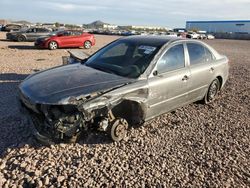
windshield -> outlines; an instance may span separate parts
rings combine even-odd
[[[161,46],[160,45],[156,46],[142,41],[126,40],[119,40],[110,44],[99,51],[88,59],[85,65],[102,71],[114,74],[125,77],[136,78],[140,76],[146,69]]]

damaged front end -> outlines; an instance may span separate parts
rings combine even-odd
[[[20,103],[22,111],[26,113],[32,121],[35,128],[34,134],[38,140],[44,143],[55,143],[63,141],[68,142],[75,142],[78,137],[82,131],[87,129],[84,118],[82,113],[78,111],[75,105],[43,105],[37,104],[32,107],[31,105],[27,105],[27,101],[25,104],[22,99]]]
[[[41,105],[41,115],[39,115],[43,117],[37,118],[38,116],[32,121],[36,123],[36,127],[39,132],[48,135],[53,135],[53,139],[56,140],[67,140],[74,139],[82,130],[85,126],[85,122],[81,112],[80,113],[74,105],[63,105],[59,106],[53,105],[55,106],[47,105]]]
[[[50,144],[64,142],[69,142],[67,143],[75,142],[79,139],[81,135],[88,132],[88,130],[93,129],[103,132],[109,132],[111,138],[115,141],[119,141],[125,137],[126,131],[128,127],[128,123],[126,119],[121,117],[115,117],[112,111],[113,106],[120,101],[117,101],[112,105],[105,102],[102,97],[97,97],[90,98],[92,97],[85,98],[84,100],[75,100],[69,99],[71,104],[58,105],[40,104],[32,104],[32,102],[22,96],[20,101],[22,112],[26,112],[32,121],[35,128],[34,135],[36,139],[44,144]]]
[[[42,71],[34,74],[25,79],[19,86],[19,100],[22,107],[29,115],[36,129],[35,136],[44,143],[69,142],[75,142],[82,135],[93,129],[108,132],[114,141],[119,141],[124,138],[128,124],[134,115],[137,116],[135,112],[139,112],[139,116],[142,117],[146,108],[142,110],[139,108],[141,103],[139,99],[145,100],[147,93],[144,81],[138,82],[139,85],[131,85],[137,80],[108,73],[79,64],[73,64],[53,68],[46,71]]]

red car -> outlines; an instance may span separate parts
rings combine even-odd
[[[83,47],[86,49],[88,49],[95,45],[95,40],[94,35],[87,33],[85,33],[80,31],[76,31],[64,30],[66,31],[61,31],[54,33],[53,32],[50,36],[38,38],[35,42],[35,46],[42,48],[47,48],[51,50],[54,50],[58,48],[77,47]]]

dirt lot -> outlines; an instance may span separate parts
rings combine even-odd
[[[18,111],[16,101],[17,85],[28,75],[35,71],[59,65],[62,63],[61,56],[68,54],[64,49],[54,51],[33,49],[33,43],[28,42],[18,43],[4,40],[6,34],[0,32],[0,155],[0,187],[11,187],[15,185],[26,187],[47,187],[51,185],[55,187],[63,186],[68,187],[109,187],[113,186],[143,187],[147,186],[178,187],[246,187],[250,186],[250,102],[249,98],[250,86],[250,41],[218,40],[206,41],[221,53],[227,55],[230,60],[230,77],[224,89],[220,94],[215,102],[209,105],[193,104],[161,116],[139,127],[133,128],[129,131],[128,140],[120,143],[111,143],[107,138],[93,134],[88,138],[76,144],[62,144],[45,147],[38,144],[31,138],[31,128]],[[99,48],[117,37],[107,36],[96,36],[97,45],[87,52],[92,53]]]

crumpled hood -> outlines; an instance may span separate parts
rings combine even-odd
[[[70,65],[62,66],[36,73],[32,75],[27,78],[20,84],[19,88],[22,94],[31,101],[36,103],[47,104],[56,104],[66,98],[71,97],[76,97],[80,95],[86,96],[95,92],[99,92],[108,90],[133,81],[134,79],[125,78],[116,75],[103,72],[86,66],[81,64],[74,64]]]

